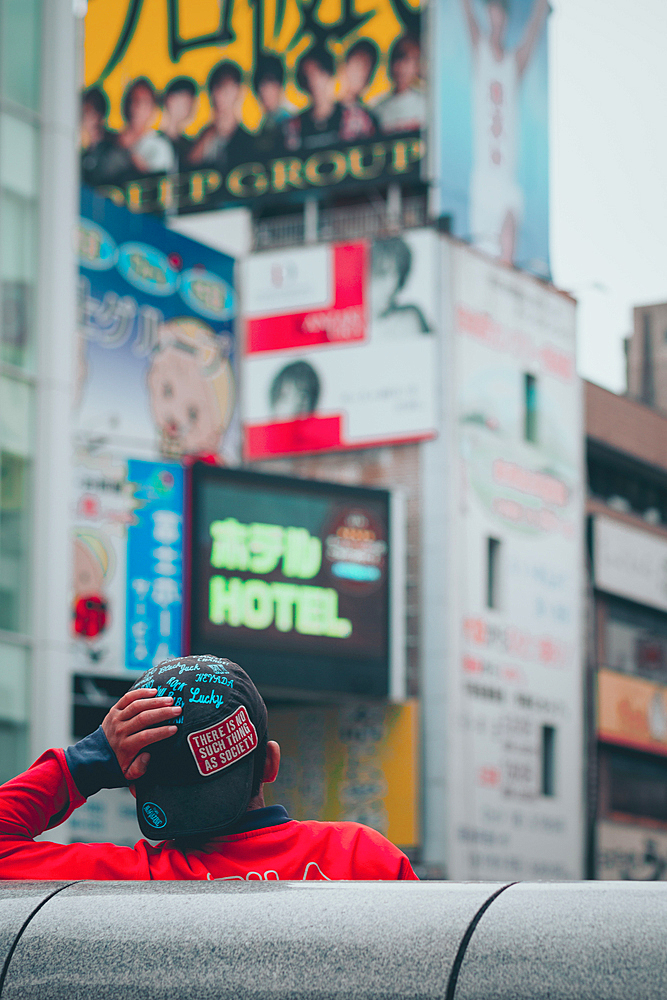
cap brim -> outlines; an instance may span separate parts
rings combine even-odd
[[[169,785],[150,783],[140,779],[136,784],[137,817],[141,831],[146,838],[153,840],[162,840],[218,832],[238,822],[245,813],[251,796],[254,766],[254,754],[250,754],[216,776],[207,777],[204,781],[186,785]]]

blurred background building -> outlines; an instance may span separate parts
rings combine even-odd
[[[619,879],[664,879],[667,871],[667,604],[667,416],[632,399],[618,396],[587,382],[586,409],[590,591],[589,606],[589,667],[591,671],[589,869],[592,877]],[[635,337],[645,340],[643,318],[649,311],[635,310],[640,322]]]
[[[58,656],[66,654],[69,630],[61,599],[69,586],[68,545],[61,532],[67,519],[67,481],[69,465],[70,347],[74,318],[76,264],[70,249],[76,193],[76,110],[71,96],[76,87],[75,27],[70,4],[3,1],[0,7],[0,378],[0,467],[1,479],[0,526],[0,769],[3,780],[17,771],[42,744],[39,732],[47,716],[53,716],[52,732],[63,739],[69,730],[65,718],[67,699],[59,693],[60,671],[54,669]]]
[[[285,759],[275,793],[297,817],[367,821],[406,849],[424,876],[462,878],[578,878],[585,864],[585,441],[582,390],[575,368],[575,302],[548,281],[547,2],[418,4],[381,0],[372,12],[345,1],[334,11],[301,3],[283,10],[248,0],[138,4],[96,0],[72,8],[71,0],[0,0],[2,52],[35,54],[3,59],[0,136],[2,167],[2,503],[0,585],[3,767],[12,774],[48,745],[64,745],[92,730],[140,670],[183,651],[229,653],[249,668],[266,697]],[[54,837],[135,842],[134,805],[124,789],[92,798]]]
[[[637,307],[634,311],[634,329],[626,344],[628,395],[667,414],[667,304],[656,304]]]

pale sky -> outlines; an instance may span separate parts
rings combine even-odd
[[[579,374],[617,392],[626,389],[622,338],[632,329],[631,306],[667,300],[667,2],[663,0],[551,0],[554,9],[550,21],[551,262],[555,284],[573,293],[579,302]]]

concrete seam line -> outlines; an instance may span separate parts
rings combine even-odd
[[[81,880],[77,880],[71,883],[68,883],[55,890],[42,900],[28,916],[19,930],[10,948],[4,963],[0,977],[0,998],[3,992],[6,976],[17,945],[28,925],[41,908],[56,895],[65,889],[77,884]]]
[[[459,974],[468,946],[479,922],[486,911],[502,892],[518,883],[513,882],[503,886],[490,896],[480,908],[471,921],[460,943],[450,974],[445,996],[445,1000],[454,1000]]]

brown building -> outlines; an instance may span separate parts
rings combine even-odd
[[[628,394],[633,398],[667,413],[667,303],[639,306],[634,309],[634,328],[633,333],[626,343],[627,357],[627,372]]]
[[[589,577],[589,689],[591,716],[589,756],[589,877],[608,879],[667,879],[667,416],[638,402],[586,382],[586,425],[587,429]]]

